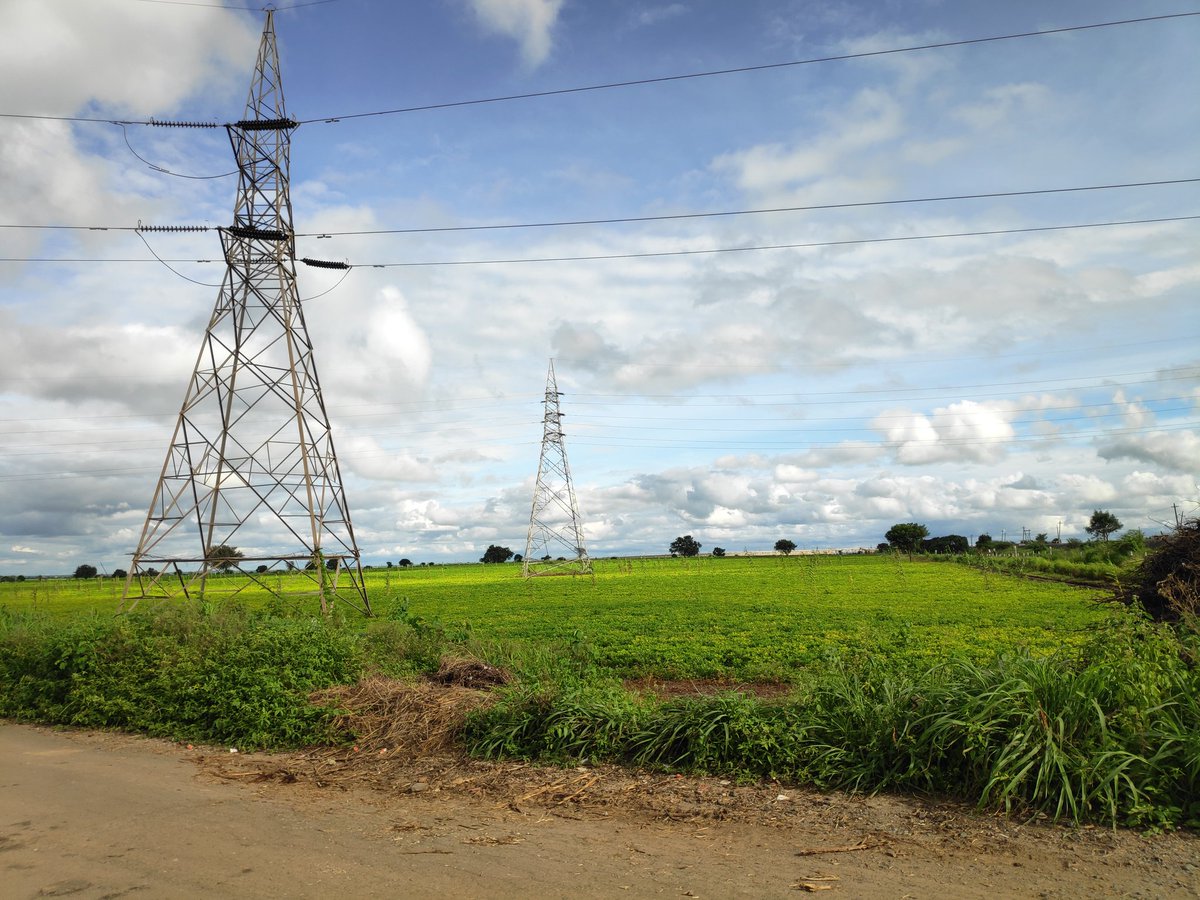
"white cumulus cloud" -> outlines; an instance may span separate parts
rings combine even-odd
[[[496,34],[515,39],[520,44],[523,61],[532,68],[547,59],[552,49],[552,32],[564,0],[469,0],[469,4],[484,27]]]

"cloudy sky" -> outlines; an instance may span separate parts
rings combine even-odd
[[[484,0],[346,1],[283,3],[275,16],[289,115],[305,122],[293,134],[291,180],[298,255],[351,262],[349,275],[300,267],[299,283],[364,561],[476,560],[490,542],[522,550],[541,441],[541,398],[551,357],[563,392],[567,451],[593,556],[662,551],[681,533],[733,552],[768,548],[782,536],[805,548],[874,546],[894,522],[921,521],[935,534],[1079,536],[1096,507],[1150,532],[1200,501],[1200,106],[1200,15],[982,42],[975,40],[1190,11],[1176,0],[1011,2]],[[68,573],[81,563],[127,568],[223,272],[216,234],[165,235],[31,226],[229,225],[236,178],[225,132],[112,124],[117,119],[231,122],[241,117],[264,16],[232,0],[0,0],[0,574]],[[734,69],[744,71],[466,105],[467,101]]]

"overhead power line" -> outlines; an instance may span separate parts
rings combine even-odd
[[[297,125],[318,123],[331,124],[347,120],[559,96],[760,71],[765,71],[931,50],[984,44],[1200,16],[1200,10],[1150,16],[975,38],[962,39],[770,63],[572,87],[364,112],[317,117],[295,121]],[[7,118],[111,124],[201,128],[217,128],[225,125],[217,122],[147,120],[40,114],[0,113],[0,118]]]
[[[127,127],[122,123],[121,128],[125,144],[131,154],[153,170],[162,174],[194,180],[210,180],[237,175],[236,169],[227,172],[211,175],[192,175],[176,172],[154,163],[144,157],[135,150],[130,142]]]
[[[1200,177],[1078,186],[969,193],[948,195],[778,207],[621,217],[456,226],[419,227],[345,231],[327,231],[297,232],[294,237],[327,238],[337,236],[358,236],[486,231],[615,224],[626,224],[795,212],[806,212],[990,199],[1089,192],[1200,183]],[[140,222],[135,226],[64,225],[42,224],[0,223],[0,228],[38,230],[75,230],[161,232],[205,232],[214,230],[214,226],[166,226],[144,225]]]
[[[574,226],[639,223],[794,212],[819,211],[958,201],[1072,193],[1130,188],[1187,184],[1200,182],[1200,178],[1179,179],[1059,188],[991,192],[925,197],[735,210],[607,218],[515,223],[350,231],[341,232],[331,231],[297,233],[296,237],[319,237],[485,231],[490,230],[544,228]]]
[[[1068,230],[1176,222],[1200,219],[1200,215],[1160,218],[1017,228],[859,239],[697,249],[693,250],[655,251],[635,253],[519,258],[506,258],[451,261],[430,261],[360,264],[357,267],[386,268],[483,265],[641,259],[789,249],[812,249],[824,247],[865,245],[953,238],[995,236]]]
[[[944,233],[856,239],[666,251],[653,251],[633,253],[539,257],[345,264],[346,268],[397,268],[486,265],[639,259],[790,249],[812,249],[825,247],[865,245],[969,237],[999,236],[1097,228],[1181,222],[1199,220],[1200,215],[1142,219]],[[213,259],[115,258],[50,257],[0,257],[0,262],[41,263],[198,263],[213,263]]]
[[[878,50],[833,55],[797,60],[597,84],[476,99],[431,104],[300,120],[299,124],[334,123],[346,120],[487,104],[574,94],[703,78],[885,56],[897,54],[998,42],[1196,16],[1200,16],[1199,11],[1144,17],[977,38],[953,40]]]

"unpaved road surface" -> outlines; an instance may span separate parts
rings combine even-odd
[[[618,897],[769,898],[818,893],[829,898],[1200,897],[1200,837],[1190,834],[1142,835],[1101,829],[1069,829],[974,814],[960,807],[896,798],[856,798],[761,785],[739,786],[715,779],[681,779],[604,769],[488,768],[477,762],[387,770],[387,779],[336,779],[326,774],[331,758],[289,754],[230,754],[227,748],[194,748],[126,735],[60,731],[0,722],[0,898],[228,897],[583,898]]]

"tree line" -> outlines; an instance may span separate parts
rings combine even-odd
[[[881,551],[894,550],[911,554],[920,552],[927,553],[967,553],[970,548],[970,542],[965,536],[954,534],[930,538],[927,526],[919,523],[910,522],[896,524],[884,534],[885,542],[878,545],[877,549]],[[1124,526],[1112,512],[1096,509],[1084,530],[1095,539],[1107,542],[1111,536]],[[979,534],[974,547],[979,550],[995,549],[998,545],[989,533]],[[1046,533],[1038,533],[1030,543],[1036,546],[1046,546],[1053,542],[1049,541]]]
[[[928,528],[919,522],[896,523],[884,534],[885,542],[878,545],[879,552],[894,550],[911,554],[920,552],[957,554],[969,552],[970,542],[965,536],[954,534],[930,538]],[[1096,509],[1084,531],[1103,542],[1124,526],[1112,512]],[[209,559],[219,571],[227,571],[236,566],[245,555],[235,547],[223,544],[210,550]],[[702,545],[689,534],[676,537],[670,544],[668,550],[671,555],[688,558],[699,555]],[[509,561],[522,562],[523,556],[507,547],[490,544],[479,562],[487,564],[503,563]],[[773,549],[784,556],[790,555],[798,546],[793,540],[782,538],[775,542]],[[88,579],[98,577],[96,566],[85,564],[76,567],[73,578]],[[989,549],[996,543],[986,532],[976,539],[975,549]],[[1040,533],[1032,540],[1035,545],[1049,544],[1046,533]],[[719,546],[711,550],[712,557],[724,557],[727,551]],[[114,578],[124,578],[128,575],[123,569],[113,571]],[[413,565],[409,559],[400,559],[399,566],[406,568]],[[266,572],[267,566],[258,566],[258,572]],[[336,561],[329,560],[331,569]],[[389,561],[386,567],[393,568]]]

